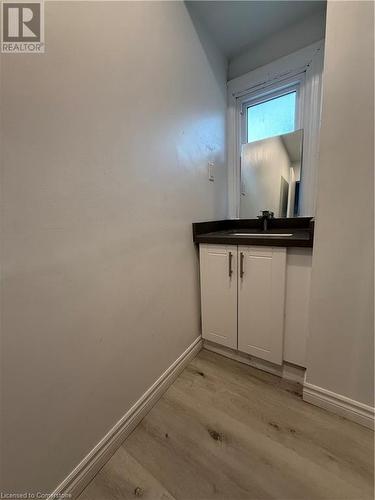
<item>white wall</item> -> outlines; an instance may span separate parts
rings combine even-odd
[[[307,18],[263,40],[255,46],[251,46],[246,48],[238,55],[229,60],[228,75],[229,80],[245,74],[257,68],[267,64],[324,38],[325,28],[325,9],[317,11]]]
[[[372,2],[328,2],[326,44],[320,158],[318,177],[317,217],[313,260],[309,343],[308,341],[307,382],[372,406],[374,399],[373,344],[374,327],[373,318],[374,307],[373,284],[374,270],[373,266],[374,220],[373,192],[374,182],[374,156],[373,152],[374,130],[373,116],[374,94],[373,82],[374,74],[373,43],[374,23]]]
[[[284,335],[284,361],[292,363],[306,368],[306,349],[309,327],[309,315],[310,297],[312,254],[311,248],[296,248],[290,247],[287,252],[286,275],[286,285]]]
[[[197,257],[192,241],[191,225],[192,221],[224,218],[227,214],[225,156],[226,65],[195,28],[183,2],[46,2],[46,53],[42,55],[3,55],[1,88],[3,149],[2,275],[2,485],[3,491],[51,491],[200,333]],[[208,182],[206,162],[213,159],[217,162],[215,183]]]

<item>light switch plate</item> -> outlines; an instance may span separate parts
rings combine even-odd
[[[214,181],[214,163],[215,162],[211,161],[209,162],[208,163],[208,177],[210,181]]]

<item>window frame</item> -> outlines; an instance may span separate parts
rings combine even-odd
[[[303,78],[301,75],[301,78],[288,84],[271,86],[276,88],[274,88],[252,93],[254,95],[245,95],[242,99],[240,104],[241,108],[240,110],[241,122],[241,145],[248,143],[248,121],[247,110],[251,107],[255,105],[270,101],[276,98],[295,92],[296,94],[294,125],[294,131],[300,129],[300,117],[302,112],[300,94],[301,96],[301,81]]]

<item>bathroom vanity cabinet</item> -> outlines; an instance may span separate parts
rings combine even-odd
[[[223,353],[234,350],[231,355],[243,354],[247,358],[284,366],[284,362],[301,367],[306,367],[306,346],[308,334],[308,320],[310,293],[311,266],[314,224],[311,218],[293,218],[288,219],[271,219],[268,231],[264,231],[258,220],[227,220],[197,223],[193,223],[193,240],[199,246],[202,335],[208,348],[219,348]]]
[[[200,244],[200,266],[202,321],[202,334],[203,338],[277,364],[282,364],[283,356],[283,336],[285,301],[286,248],[280,247],[244,245],[226,245]]]

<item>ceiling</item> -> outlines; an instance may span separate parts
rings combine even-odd
[[[326,7],[326,1],[298,0],[291,1],[267,0],[225,1],[187,1],[190,7],[206,26],[219,47],[229,59],[239,54],[244,48],[255,45],[270,36],[318,12],[323,12]]]

